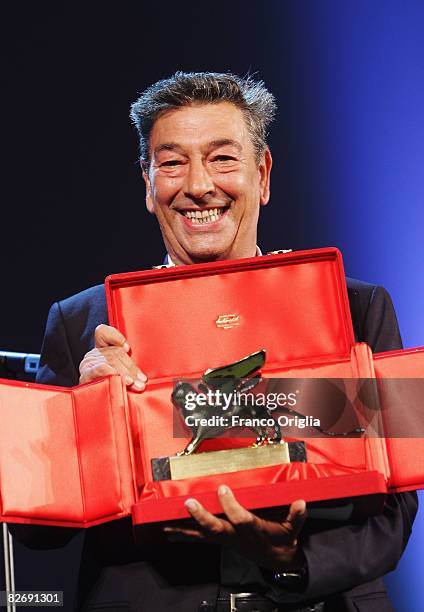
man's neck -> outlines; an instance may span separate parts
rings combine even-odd
[[[169,256],[168,252],[165,258],[165,265],[169,267],[175,267],[177,264],[174,263],[170,255]],[[262,256],[262,253],[260,248],[258,247],[260,246],[256,246],[256,251],[255,256]]]

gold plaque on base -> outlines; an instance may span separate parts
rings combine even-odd
[[[161,480],[176,480],[206,476],[214,474],[234,472],[256,468],[290,463],[290,461],[305,461],[305,450],[303,442],[289,443],[283,442],[260,446],[204,452],[187,455],[164,457],[152,460],[153,479],[156,481]]]

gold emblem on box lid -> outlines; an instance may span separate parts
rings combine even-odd
[[[218,316],[215,322],[218,328],[228,329],[232,328],[236,326],[240,325],[240,315],[233,313],[223,314]]]

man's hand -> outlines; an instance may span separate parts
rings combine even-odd
[[[300,552],[298,546],[297,539],[306,518],[306,505],[304,500],[297,500],[291,504],[288,514],[281,522],[266,520],[248,511],[238,503],[231,490],[223,484],[218,490],[219,500],[227,518],[219,518],[206,511],[196,499],[188,499],[185,504],[195,522],[193,526],[165,527],[164,530],[170,540],[207,540],[235,548],[244,556],[251,559],[264,568],[276,571],[284,571],[297,568]]]
[[[101,324],[95,329],[95,348],[86,353],[79,366],[80,376],[79,383],[85,383],[110,374],[120,374],[124,380],[126,385],[135,391],[141,392],[145,389],[147,378],[145,374],[138,369],[128,354],[130,350],[130,347],[122,333],[112,326]]]

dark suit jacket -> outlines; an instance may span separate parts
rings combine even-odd
[[[134,544],[130,519],[125,519],[87,529],[80,572],[79,609],[100,610],[118,610],[194,612],[202,600],[214,601],[219,582],[243,585],[259,582],[266,593],[277,601],[298,607],[307,602],[326,600],[328,610],[391,610],[381,577],[396,567],[409,537],[417,508],[416,493],[390,495],[382,514],[357,524],[344,523],[328,524],[322,521],[308,521],[302,536],[302,546],[308,563],[309,583],[305,593],[291,594],[270,584],[255,564],[228,550],[221,561],[223,575],[220,579],[220,551],[211,545],[189,544],[157,544],[138,547]],[[67,386],[78,385],[78,366],[86,352],[92,348],[95,326],[107,321],[104,286],[96,286],[52,306],[49,314],[37,382]],[[383,288],[348,279],[348,291],[356,339],[367,342],[375,353],[402,347],[395,313],[389,296]],[[43,527],[27,530],[16,527],[15,534],[32,547],[45,547],[61,545],[71,538],[75,530]]]

